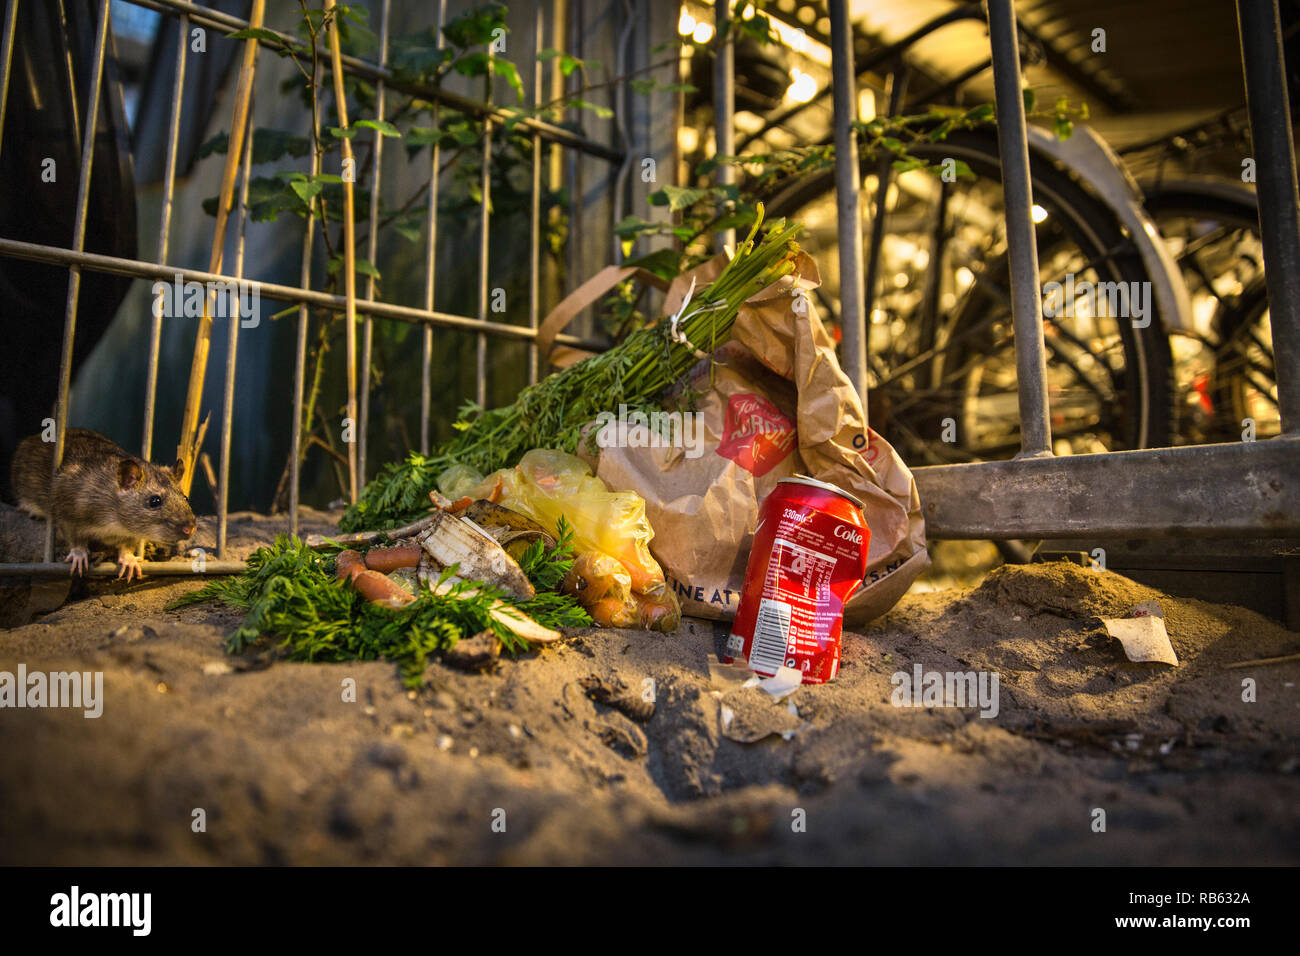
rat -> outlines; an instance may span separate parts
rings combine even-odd
[[[70,429],[65,437],[63,462],[51,481],[54,445],[35,434],[20,442],[12,463],[11,483],[21,508],[38,518],[51,517],[71,548],[64,560],[72,562],[71,574],[85,573],[89,565],[89,546],[92,540],[117,549],[118,578],[144,577],[140,560],[133,551],[141,539],[157,544],[171,544],[191,536],[196,526],[195,516],[178,483],[184,474],[184,463],[178,459],[170,468],[156,465],[131,454],[106,437],[88,429]]]

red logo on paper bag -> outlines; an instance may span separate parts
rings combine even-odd
[[[729,398],[725,415],[723,438],[717,450],[718,454],[733,461],[758,477],[767,473],[790,454],[796,437],[795,425],[768,400],[755,394],[736,394]]]

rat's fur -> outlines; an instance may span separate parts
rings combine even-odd
[[[196,521],[188,501],[176,483],[184,472],[181,461],[169,469],[145,462],[98,433],[84,429],[70,429],[65,439],[63,460],[51,487],[53,444],[33,435],[21,441],[12,463],[12,486],[21,507],[40,519],[52,515],[57,527],[75,552],[85,553],[92,541],[118,549],[120,562],[129,563],[125,558],[141,539],[158,544],[171,544],[191,535]],[[161,499],[160,507],[150,508],[148,502],[155,496]]]

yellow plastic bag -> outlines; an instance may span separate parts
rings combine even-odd
[[[611,492],[583,460],[564,452],[544,449],[536,449],[526,453],[516,468],[500,470],[485,478],[477,490],[493,489],[499,477],[502,483],[501,505],[528,515],[546,527],[554,530],[561,516],[572,526],[577,552],[600,551],[615,557],[629,572],[633,592],[644,595],[662,593],[665,588],[664,573],[648,549],[654,533],[645,514],[645,501],[634,492]]]

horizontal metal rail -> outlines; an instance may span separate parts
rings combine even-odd
[[[922,467],[914,469],[929,537],[1013,539],[1093,537],[1300,537],[1300,440],[1281,438],[1265,441],[1114,452],[1063,457]]]
[[[205,560],[201,562],[191,561],[142,561],[139,566],[143,573],[149,576],[173,577],[180,576],[210,576],[240,574],[246,569],[246,561]],[[0,577],[11,576],[34,577],[69,577],[69,567],[68,563],[50,562],[34,563],[0,563]],[[121,572],[118,566],[110,562],[102,562],[90,567],[85,573],[86,577],[107,578],[117,578]]]
[[[73,250],[0,237],[0,255],[54,264],[83,267],[93,271],[139,278],[170,281],[179,274],[183,281],[223,283],[238,283],[261,297],[344,312],[346,304],[345,296],[230,275]],[[538,331],[528,326],[517,326],[465,316],[372,300],[357,299],[357,312],[416,325],[427,325],[477,333],[481,332],[502,338],[529,341],[536,341]],[[589,350],[605,350],[611,345],[607,340],[559,334],[555,341]]]

